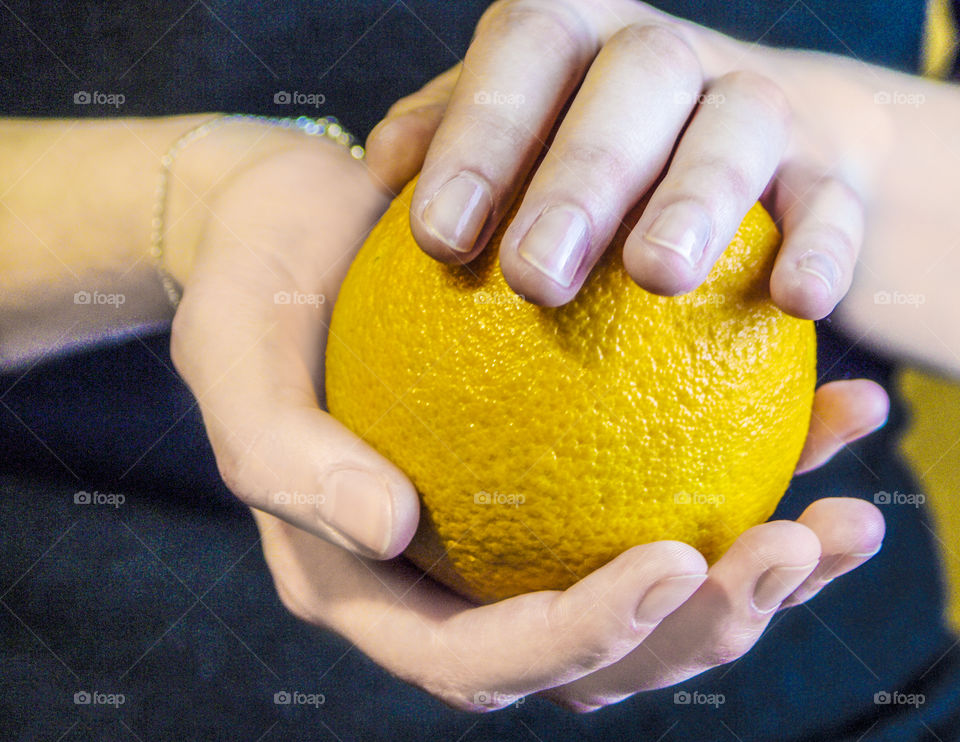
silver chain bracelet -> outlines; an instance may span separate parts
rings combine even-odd
[[[150,246],[149,250],[165,293],[174,309],[178,307],[183,292],[173,277],[164,267],[164,236],[169,184],[170,170],[180,152],[194,142],[223,125],[234,122],[258,123],[298,131],[310,136],[325,137],[346,148],[354,159],[362,160],[364,156],[364,150],[355,137],[344,129],[334,117],[325,117],[314,119],[304,116],[296,118],[278,118],[249,114],[226,114],[207,121],[187,131],[174,142],[161,159],[161,167],[154,204]]]

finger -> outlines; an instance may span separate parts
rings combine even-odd
[[[325,625],[343,635],[381,666],[455,707],[474,711],[502,707],[529,693],[570,680],[622,656],[648,635],[658,621],[695,591],[704,578],[707,566],[698,551],[678,542],[660,542],[632,548],[564,592],[548,591],[530,593],[478,608],[399,560],[374,563],[358,559],[285,526],[284,538],[264,534],[265,553],[276,581],[284,583],[283,592],[300,617]]]
[[[662,171],[689,114],[701,82],[699,63],[686,42],[662,25],[631,26],[611,38],[598,55],[525,194],[521,206],[501,241],[500,262],[504,277],[516,292],[541,305],[556,306],[572,299],[597,260],[610,243],[625,216]],[[677,90],[687,97],[677,99]]]
[[[865,379],[830,382],[817,389],[814,400],[809,431],[796,468],[796,473],[803,473],[822,466],[846,445],[885,425],[889,410],[889,399],[883,388],[874,382]]]
[[[819,319],[829,314],[849,289],[864,233],[864,206],[858,194],[838,178],[815,174],[797,165],[786,163],[775,181],[773,200],[773,216],[782,223],[784,239],[771,276],[771,297],[785,311],[800,318]]]
[[[817,534],[821,544],[821,556],[818,565],[804,582],[781,604],[782,609],[808,601],[833,580],[851,571],[866,562],[880,550],[885,532],[884,519],[878,508],[869,502],[854,498],[824,498],[810,505],[798,520]]]
[[[397,101],[371,132],[366,141],[366,162],[371,175],[384,189],[395,195],[420,171],[429,145],[442,119],[454,87],[460,74],[461,65],[458,64],[432,80],[416,92]]]
[[[567,1],[546,3],[533,0],[514,0],[494,4],[483,16],[463,63],[463,71],[427,155],[411,204],[411,229],[416,240],[429,255],[446,262],[466,262],[476,256],[496,226],[543,145],[562,106],[571,95],[598,46],[595,30]]]
[[[378,558],[393,557],[407,545],[416,528],[420,506],[415,489],[402,472],[319,407],[316,389],[322,389],[323,350],[332,301],[291,302],[292,292],[308,292],[276,258],[280,251],[270,248],[256,260],[252,256],[253,247],[229,244],[233,233],[214,218],[209,229],[211,249],[200,255],[174,321],[170,351],[176,366],[197,399],[220,471],[227,486],[245,503],[268,512],[349,549]],[[223,214],[223,224],[243,224],[242,214]],[[309,273],[306,260],[298,261],[301,276]],[[337,226],[332,226],[329,237],[338,241]],[[278,209],[277,203],[262,208]]]
[[[774,521],[747,530],[710,569],[707,579],[694,595],[660,623],[644,642],[618,662],[544,695],[575,710],[588,711],[619,701],[637,692],[668,686],[740,657],[753,646],[781,602],[801,584],[815,567],[820,554],[820,545],[815,534],[803,525],[787,521]]]
[[[718,257],[733,239],[743,218],[765,190],[777,168],[788,139],[790,112],[786,97],[775,83],[755,73],[737,72],[724,75],[701,96],[692,122],[682,137],[663,181],[658,185],[624,246],[624,266],[639,285],[657,294],[676,295],[693,290],[704,280]]]

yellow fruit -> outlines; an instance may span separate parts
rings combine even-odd
[[[331,413],[407,473],[423,498],[421,525],[407,555],[422,569],[469,597],[486,602],[533,590],[565,588],[632,546],[664,538],[688,542],[714,562],[743,530],[768,518],[788,485],[808,429],[815,379],[815,337],[813,323],[792,318],[773,306],[767,287],[780,236],[760,204],[752,207],[731,244],[700,289],[679,298],[657,297],[637,287],[623,269],[620,255],[626,230],[622,230],[575,300],[560,308],[541,308],[518,298],[505,283],[496,260],[502,227],[483,254],[467,267],[442,265],[421,252],[411,235],[408,218],[412,182],[389,208],[355,259],[335,305],[327,352],[326,391]]]

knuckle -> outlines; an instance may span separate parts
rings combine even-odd
[[[824,197],[835,203],[839,203],[843,209],[849,210],[862,215],[863,209],[863,202],[859,193],[849,184],[840,178],[828,176],[819,183],[820,187]]]
[[[251,504],[245,492],[243,477],[243,464],[234,445],[228,444],[215,447],[215,458],[218,472],[226,487],[237,497],[246,504]]]
[[[585,56],[590,48],[595,46],[595,42],[588,43],[588,27],[574,9],[565,2],[541,0],[501,0],[493,5],[482,15],[477,32],[489,33],[490,37],[502,39],[509,37],[520,38],[527,44],[538,49],[580,58]]]
[[[575,713],[582,714],[591,713],[603,708],[608,704],[603,700],[590,697],[584,697],[582,698],[566,694],[559,693],[550,697],[550,700],[565,710]]]
[[[520,122],[498,111],[495,107],[475,103],[471,103],[463,110],[464,128],[465,134],[457,146],[469,154],[472,165],[468,165],[495,182],[497,178],[490,178],[489,170],[497,163],[514,159],[519,148],[523,148],[532,136],[531,132]],[[464,139],[469,139],[469,146],[463,147]]]
[[[729,94],[748,99],[765,108],[780,123],[785,127],[789,126],[792,119],[792,110],[789,100],[781,87],[771,79],[759,73],[748,70],[739,70],[725,74],[720,80],[718,86]]]
[[[713,213],[723,211],[733,205],[752,204],[757,198],[762,187],[753,173],[749,172],[742,162],[736,162],[720,157],[700,157],[697,162],[688,162],[681,173],[674,177],[668,176],[664,183],[664,190],[675,191],[682,194],[688,194],[693,200],[701,202],[708,212]]]
[[[736,629],[728,629],[721,634],[702,654],[697,663],[701,667],[712,667],[727,664],[741,658],[751,649],[755,642],[755,634],[751,631]]]
[[[578,184],[589,183],[589,187],[579,187],[580,197],[586,201],[598,200],[597,204],[590,204],[601,213],[607,204],[608,191],[616,192],[625,187],[633,181],[632,171],[635,166],[633,157],[612,142],[578,140],[566,143],[560,150],[553,151],[563,170],[575,177]]]
[[[676,82],[681,82],[688,86],[699,87],[702,81],[702,72],[699,60],[694,50],[680,34],[665,24],[634,24],[626,27],[613,36],[608,44],[614,51],[621,51],[630,57],[652,61],[655,67],[654,71],[662,74]]]
[[[849,233],[836,225],[827,223],[821,223],[812,228],[808,235],[808,240],[820,246],[842,266],[851,263],[857,252],[857,246]]]
[[[187,361],[189,357],[186,350],[187,340],[188,325],[185,312],[181,309],[174,314],[171,326],[170,354],[173,367],[181,377],[184,377],[187,366]]]
[[[567,665],[579,675],[583,675],[608,665],[635,646],[642,636],[640,627],[618,620],[615,613],[598,606],[598,610],[583,610],[582,604],[574,604],[561,592],[545,608],[544,624],[551,635],[563,637],[571,649]]]
[[[297,598],[293,592],[288,589],[283,581],[277,577],[275,572],[275,589],[281,604],[293,617],[300,621],[309,623],[313,621],[313,613]]]

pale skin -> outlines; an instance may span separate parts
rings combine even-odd
[[[388,670],[461,709],[494,708],[536,691],[576,711],[594,709],[641,691],[669,685],[742,655],[753,645],[778,607],[806,601],[828,582],[865,562],[883,542],[883,520],[876,508],[862,500],[830,497],[814,503],[796,522],[778,521],[751,528],[709,569],[695,549],[667,541],[632,548],[567,591],[531,593],[489,606],[474,606],[398,559],[419,521],[416,491],[402,473],[323,411],[322,362],[327,320],[350,260],[390,196],[424,161],[436,187],[461,169],[486,163],[493,201],[516,181],[509,151],[468,163],[475,149],[443,143],[470,136],[469,108],[446,107],[450,99],[473,101],[475,88],[498,89],[497,70],[483,68],[484,25],[466,60],[471,77],[447,75],[398,105],[368,141],[368,168],[329,143],[249,124],[230,125],[191,145],[174,166],[166,265],[186,289],[173,325],[173,362],[197,397],[224,480],[254,514],[279,595],[295,616],[336,630]],[[716,235],[699,267],[685,275],[670,255],[647,260],[641,232],[628,246],[627,267],[642,286],[671,294],[687,289],[700,280],[753,193],[787,172],[814,191],[793,205],[780,187],[768,194],[786,235],[770,293],[785,309],[801,316],[823,316],[843,297],[863,238],[856,280],[834,317],[853,336],[956,373],[960,347],[950,275],[960,261],[947,247],[960,232],[960,213],[952,207],[953,162],[928,144],[933,137],[949,138],[960,111],[955,89],[826,56],[751,48],[656,14],[672,31],[650,31],[666,54],[694,54],[700,66],[727,73],[762,55],[767,81],[748,71],[729,92],[732,132],[765,109],[778,114],[748,136],[695,140],[678,173],[669,173],[653,197],[667,204],[679,194],[716,205],[686,172],[715,170],[717,180],[743,160],[756,163],[734,200],[711,212]],[[145,253],[159,157],[180,134],[208,117],[100,122],[0,123],[0,286],[0,329],[5,357],[33,358],[81,321],[91,332],[170,316]],[[887,397],[870,381],[845,381],[820,387],[799,471],[817,467],[847,443],[883,424]],[[545,303],[561,303],[576,291],[516,262],[503,264],[512,286]],[[897,287],[924,292],[925,304],[878,319],[872,293]],[[872,83],[928,97],[919,109],[873,106]],[[613,120],[628,114],[598,93],[563,119],[573,135],[593,106]],[[836,269],[831,287],[792,262],[811,250],[825,250]],[[73,304],[73,293],[82,288],[142,298],[115,308]],[[531,204],[531,218],[547,203],[572,197],[554,171]],[[623,200],[600,199],[582,208],[595,223],[614,223]],[[277,305],[274,293],[294,290],[326,297],[322,305]],[[277,501],[280,492],[324,493],[323,507]],[[631,23],[649,20],[645,6],[626,2],[613,5]],[[496,56],[523,62],[520,37],[510,34]],[[414,227],[432,193],[427,178],[412,208]],[[664,123],[649,151],[672,147],[672,127]],[[369,484],[333,479],[342,468],[364,473]],[[446,259],[458,259],[419,233],[426,250]],[[623,172],[639,198],[645,177]],[[532,107],[523,128],[546,126]],[[553,13],[542,3],[514,18]],[[584,18],[601,4],[571,4]],[[595,38],[610,40],[620,31],[609,24]],[[612,66],[625,51],[616,43],[607,55]],[[562,91],[571,74],[553,69]],[[658,161],[653,155],[637,171],[651,172]],[[84,188],[63,173],[84,173]],[[500,3],[489,15],[523,3]],[[591,178],[585,161],[578,177]]]

